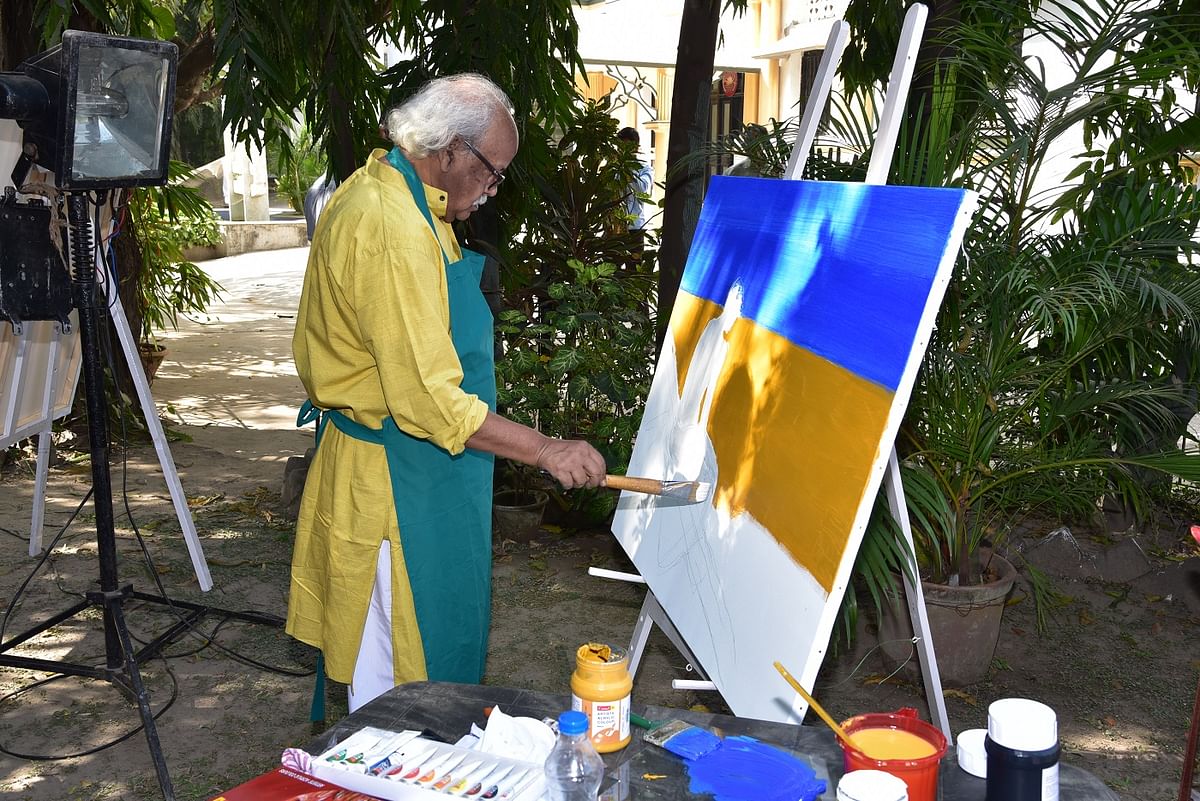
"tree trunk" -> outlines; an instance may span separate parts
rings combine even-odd
[[[663,225],[659,253],[659,299],[657,325],[658,345],[661,349],[701,208],[705,179],[705,164],[698,159],[684,166],[684,158],[699,148],[707,137],[710,94],[721,5],[721,0],[685,0],[682,15],[670,118]]]
[[[206,102],[219,94],[219,82],[215,81],[212,86],[207,85],[214,65],[215,57],[215,32],[211,23],[200,31],[194,41],[189,42],[175,41],[180,50],[177,72],[174,113],[179,114],[196,104]]]
[[[0,0],[0,71],[14,71],[21,62],[38,52],[39,37],[34,24],[34,6],[27,0]]]
[[[939,70],[945,70],[957,54],[957,48],[948,42],[948,34],[960,25],[960,0],[922,0],[929,10],[927,21],[918,51],[906,106],[906,113],[912,134],[909,141],[924,141],[923,133],[928,127],[932,108],[935,72]],[[922,179],[927,173],[927,166],[921,173]]]
[[[355,151],[356,138],[352,123],[352,118],[348,101],[339,89],[336,82],[331,82],[329,99],[330,127],[330,140],[327,151],[337,179],[339,183],[346,180],[358,167]],[[337,66],[335,56],[330,51],[325,60],[327,69],[334,70]]]

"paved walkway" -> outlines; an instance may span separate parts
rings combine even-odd
[[[158,338],[169,350],[151,389],[162,417],[189,436],[196,447],[213,449],[248,466],[239,469],[256,473],[262,482],[279,482],[286,457],[303,452],[312,442],[312,428],[302,431],[295,428],[296,413],[305,396],[292,360],[291,343],[308,248],[253,252],[199,263],[224,289],[222,300],[212,304],[205,315],[180,320],[178,329],[165,332]],[[178,464],[185,449],[172,445]],[[185,478],[184,489],[191,492]]]

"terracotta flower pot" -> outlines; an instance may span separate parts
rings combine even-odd
[[[540,526],[549,495],[541,490],[502,490],[494,493],[493,506],[493,536],[503,539],[529,538]]]
[[[152,382],[167,353],[165,346],[146,342],[139,342],[138,349],[140,359],[148,382]]]
[[[980,585],[950,586],[923,581],[922,586],[934,649],[943,685],[951,687],[969,686],[986,678],[998,640],[1004,605],[1016,577],[1016,569],[1003,557],[992,553],[983,560],[993,579]],[[911,642],[913,634],[906,601],[901,597],[893,604],[884,608],[879,633],[881,651],[893,670],[903,664],[905,672],[914,677],[919,676],[919,664]]]

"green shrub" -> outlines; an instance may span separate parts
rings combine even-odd
[[[648,312],[653,286],[652,277],[623,274],[612,264],[589,265],[574,259],[568,261],[571,278],[550,284],[545,303],[536,305],[531,314],[515,309],[502,313],[498,328],[505,341],[506,352],[497,365],[499,403],[509,417],[555,437],[586,439],[603,452],[612,472],[628,462],[650,384],[654,354],[654,328]],[[616,497],[611,491],[573,491],[569,498],[557,496],[561,504],[591,520],[601,520],[614,510]],[[507,480],[515,485],[528,484],[533,477],[529,470],[510,466]]]

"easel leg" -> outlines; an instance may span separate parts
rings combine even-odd
[[[44,523],[45,501],[51,443],[51,430],[48,428],[38,435],[37,458],[35,476],[35,484],[31,522],[28,555],[33,557],[41,553],[41,543],[42,531]]]
[[[920,581],[912,581],[907,574],[903,576],[912,628],[917,638],[916,647],[919,653],[919,661],[926,690],[926,696],[931,716],[948,740],[953,741],[935,654]],[[900,525],[912,556],[910,567],[912,576],[919,577],[919,570],[915,560],[915,548],[900,476],[897,454],[894,447],[890,455],[884,482],[890,509],[894,518]]]
[[[636,678],[637,671],[645,649],[653,623],[648,606],[653,596],[648,590],[633,631],[629,648],[630,654],[629,672],[632,678]]]
[[[689,669],[696,672],[704,682],[709,680],[698,661],[652,592],[648,589],[631,639],[630,650],[630,675],[636,677],[636,671],[640,663],[651,628],[656,623],[688,663]]]
[[[169,447],[146,376],[142,369],[139,354],[114,281],[104,276],[104,286],[109,308],[110,317],[117,332],[133,380],[145,423],[152,436],[161,469],[162,469],[200,588],[205,592],[212,588],[211,576],[185,495]]]

